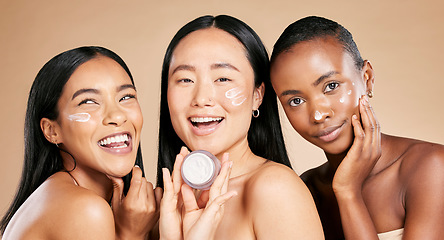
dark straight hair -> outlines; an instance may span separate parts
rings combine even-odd
[[[37,75],[32,85],[29,95],[25,119],[24,136],[24,163],[20,183],[14,199],[0,223],[0,229],[3,234],[6,227],[12,217],[28,197],[49,177],[55,173],[64,170],[63,160],[60,154],[60,150],[53,144],[47,141],[40,127],[40,119],[45,118],[53,120],[57,119],[59,113],[57,107],[58,102],[64,87],[66,83],[77,68],[89,60],[102,56],[107,57],[117,62],[127,73],[134,85],[133,77],[124,61],[115,53],[103,47],[90,46],[86,47],[81,47],[66,51],[54,57],[44,65]],[[136,160],[136,164],[143,168],[143,163],[139,144]],[[128,190],[131,177],[130,174],[123,178],[125,186],[125,192]]]
[[[162,172],[162,168],[167,168],[172,171],[175,159],[181,147],[185,145],[175,132],[172,125],[167,100],[168,76],[171,59],[175,48],[184,37],[193,32],[198,30],[210,28],[216,28],[225,31],[240,41],[244,47],[246,56],[254,72],[255,82],[255,87],[259,87],[263,82],[265,86],[265,92],[261,106],[259,107],[260,115],[258,118],[252,118],[250,128],[248,132],[248,142],[251,149],[254,154],[275,162],[281,163],[291,168],[291,166],[284,143],[279,117],[276,95],[272,87],[269,75],[269,61],[268,54],[262,42],[257,34],[246,24],[240,20],[230,16],[224,15],[217,16],[202,16],[188,23],[178,31],[171,41],[165,53],[162,70],[161,81],[161,92],[160,115],[157,181],[157,185],[163,187]]]
[[[323,38],[331,37],[337,40],[341,44],[343,48],[353,59],[355,66],[358,71],[362,69],[364,62],[360,54],[360,53],[351,33],[345,28],[337,22],[322,17],[314,16],[309,16],[296,21],[289,25],[284,31],[276,42],[274,46],[271,58],[271,63],[273,64],[278,55],[291,49],[296,44],[302,42]]]

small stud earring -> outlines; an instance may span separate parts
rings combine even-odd
[[[368,97],[371,98],[373,97],[373,91],[371,90],[369,90],[367,94]]]

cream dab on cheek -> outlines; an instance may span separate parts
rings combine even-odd
[[[231,100],[232,105],[237,106],[241,105],[247,99],[242,93],[242,89],[241,89],[238,87],[228,90],[225,94],[225,97]]]
[[[219,161],[215,156],[208,152],[203,150],[198,150],[192,152],[186,156],[182,165],[181,170],[182,177],[185,183],[191,187],[195,189],[200,189],[204,190],[209,189],[219,172],[221,167]]]
[[[86,122],[90,120],[91,116],[89,113],[78,113],[74,114],[68,115],[67,119],[71,121],[82,122]]]
[[[318,111],[316,111],[315,114],[314,118],[316,119],[314,120],[321,120],[322,116],[322,114]]]

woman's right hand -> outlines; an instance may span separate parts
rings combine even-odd
[[[361,97],[359,106],[361,122],[355,114],[352,118],[352,123],[354,130],[354,141],[345,158],[344,158],[336,171],[332,184],[335,194],[349,194],[347,193],[357,194],[361,194],[362,184],[369,175],[381,155],[381,137],[380,126],[366,96]]]
[[[113,184],[113,195],[111,204],[114,216],[116,231],[116,239],[146,239],[149,233],[153,228],[159,217],[159,210],[160,196],[154,192],[153,185],[142,176],[142,171],[138,166],[134,166],[132,172],[132,177],[129,190],[125,197],[123,193],[123,179],[109,176]],[[159,188],[155,190],[158,192]]]
[[[162,170],[164,186],[164,191],[160,206],[159,233],[160,239],[165,240],[179,240],[183,239],[182,228],[182,218],[181,214],[182,206],[182,199],[179,193],[180,193],[181,187],[183,183],[181,175],[181,166],[183,161],[185,157],[189,152],[186,147],[182,147],[179,154],[176,157],[173,169],[172,177],[167,168],[163,168]]]

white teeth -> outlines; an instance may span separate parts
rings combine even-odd
[[[121,134],[123,135],[119,135],[115,136],[100,140],[99,143],[102,146],[107,145],[113,143],[123,143],[129,140],[129,138],[128,134]],[[125,144],[123,145],[116,148],[119,148],[126,147],[127,145]]]
[[[212,118],[214,117],[193,117],[189,119],[192,121],[190,122],[199,123],[210,122],[215,121],[219,121],[223,119],[222,117]]]

